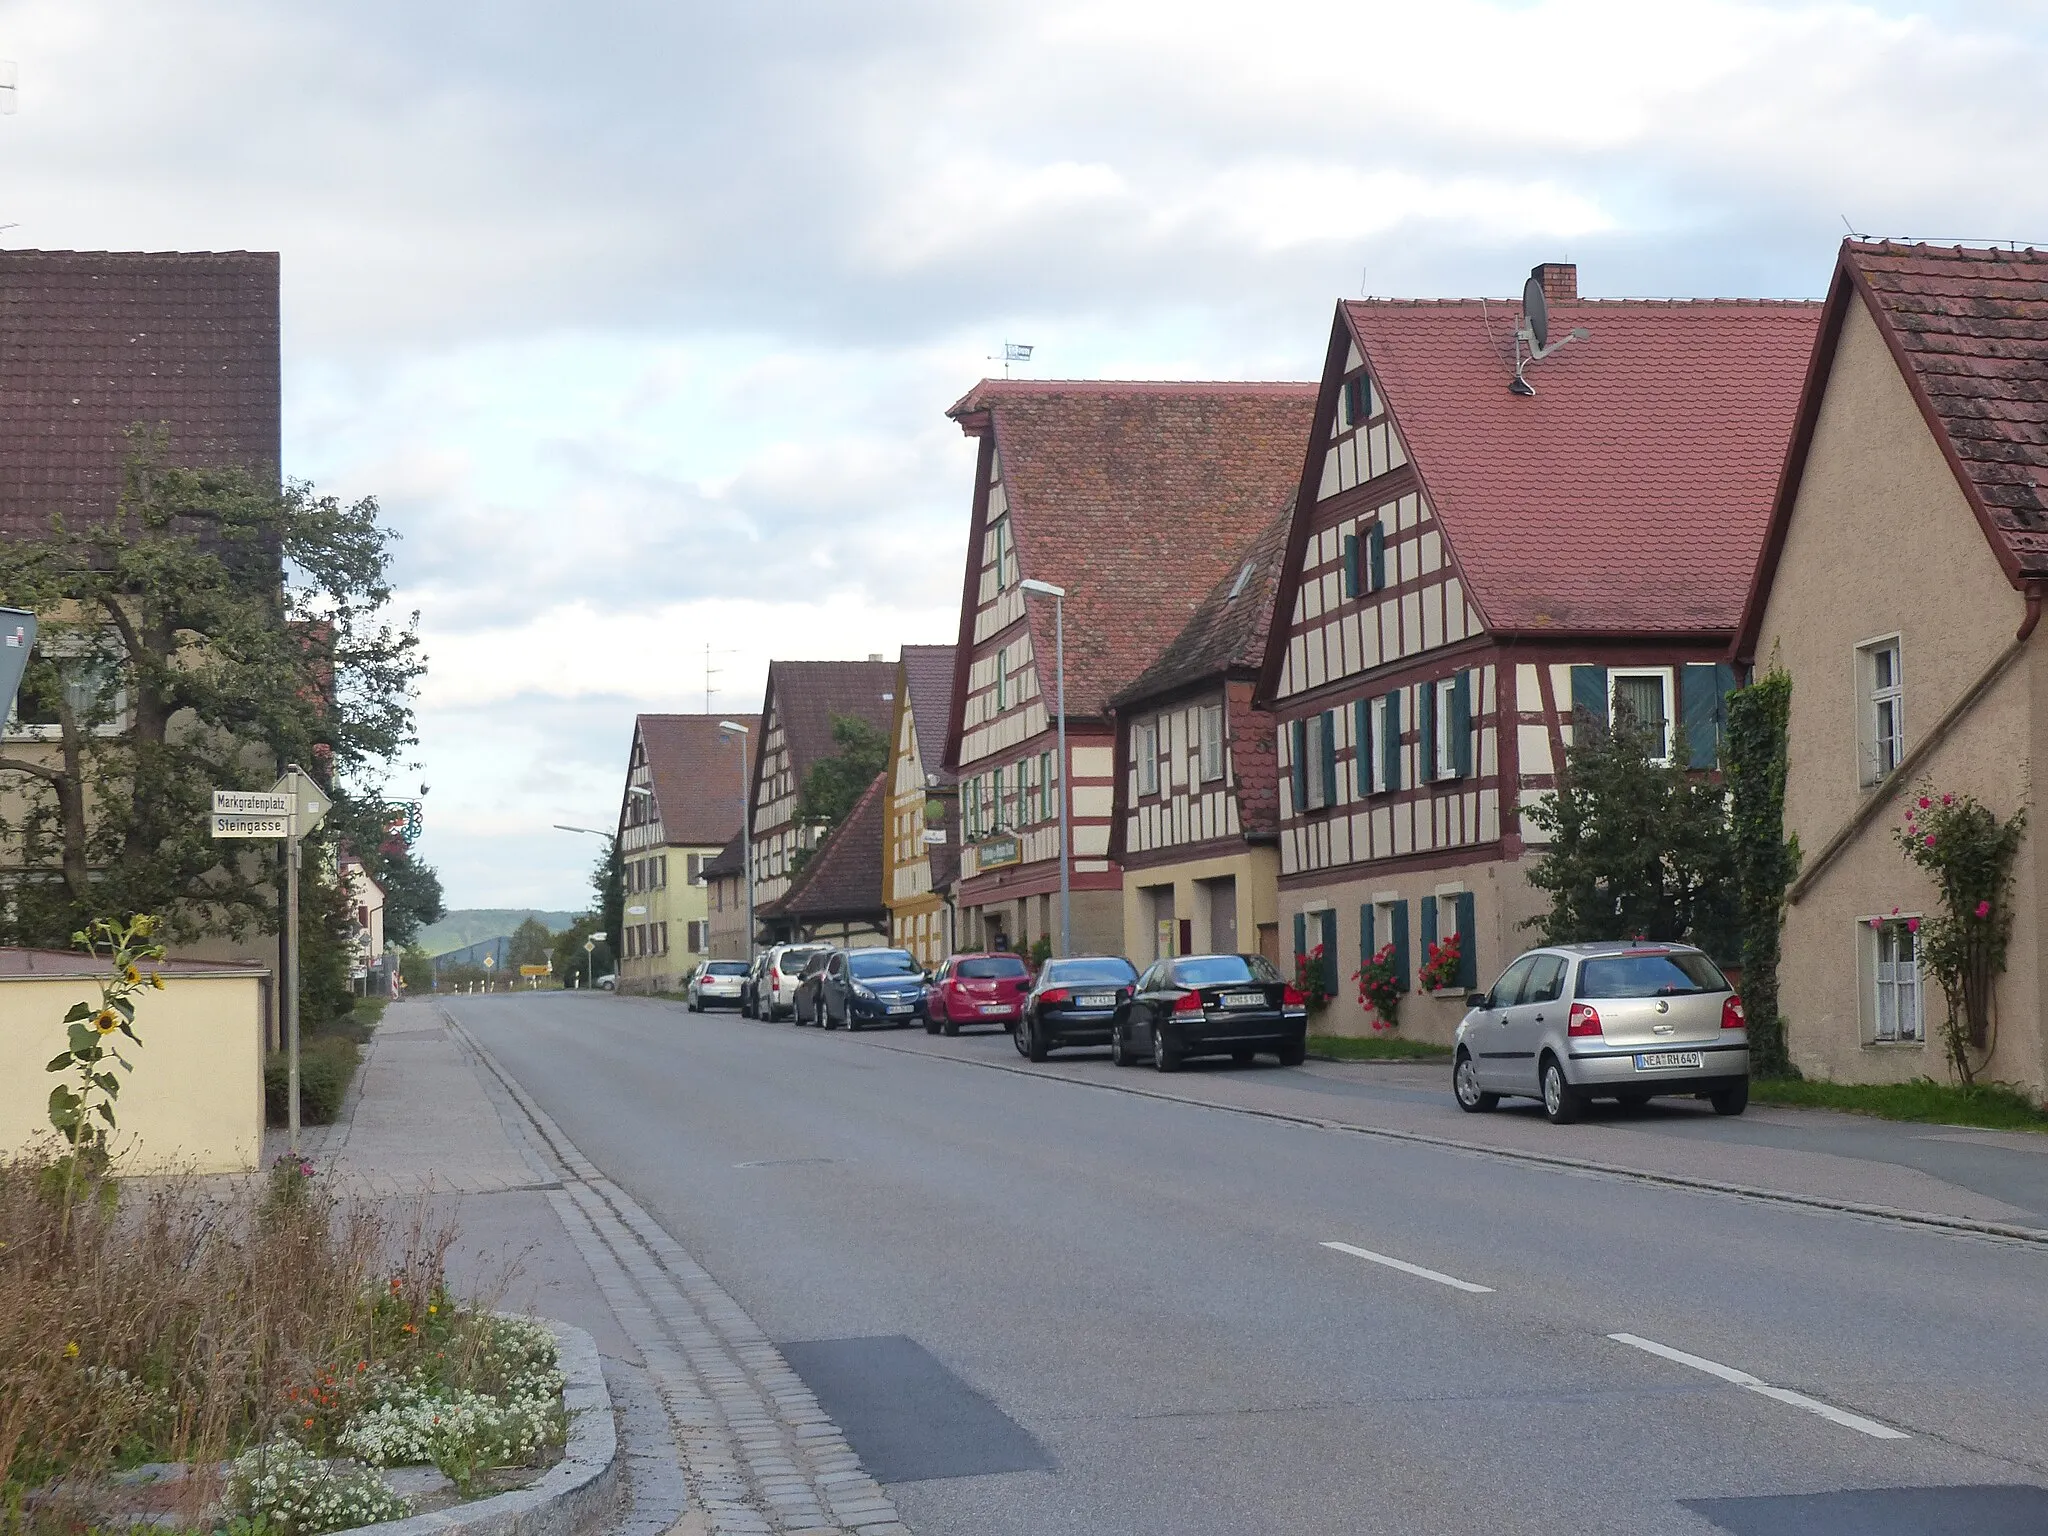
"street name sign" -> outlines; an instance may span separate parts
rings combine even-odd
[[[253,815],[273,817],[289,817],[293,810],[293,801],[289,794],[270,791],[240,791],[216,789],[212,793],[212,811],[215,816]]]
[[[217,812],[210,817],[210,835],[214,838],[269,839],[290,839],[294,836],[293,821],[291,815],[226,813]]]

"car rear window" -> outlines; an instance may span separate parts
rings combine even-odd
[[[920,973],[921,969],[908,952],[895,950],[863,950],[853,952],[849,957],[849,972],[858,977],[878,977]]]
[[[829,961],[829,952],[822,951],[813,953],[805,958],[801,973],[801,977],[807,977],[821,971]]]
[[[1580,966],[1576,995],[1583,999],[1621,999],[1685,995],[1730,990],[1729,981],[1711,959],[1697,951],[1630,953],[1586,959]]]
[[[963,979],[994,979],[1023,977],[1029,973],[1022,959],[1014,956],[1002,956],[971,959],[961,961],[956,968],[956,974]]]
[[[712,962],[705,967],[707,974],[722,976],[745,976],[749,970],[745,962]]]
[[[1174,963],[1172,974],[1175,985],[1200,986],[1238,982],[1254,982],[1265,985],[1281,984],[1282,979],[1277,971],[1262,955],[1220,955],[1192,958]]]
[[[784,972],[798,972],[814,955],[829,954],[829,950],[814,948],[805,949],[791,949],[782,951],[775,961],[776,966]]]
[[[1042,978],[1046,981],[1065,983],[1101,983],[1128,984],[1136,978],[1135,969],[1125,959],[1105,957],[1055,961],[1048,965]]]

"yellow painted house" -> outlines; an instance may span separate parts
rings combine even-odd
[[[742,827],[745,737],[719,729],[719,715],[650,714],[637,717],[617,831],[624,868],[624,918],[615,946],[620,991],[676,991],[693,966],[710,956],[710,906],[703,870]]]
[[[935,966],[952,952],[955,914],[952,895],[959,864],[957,787],[943,768],[945,729],[950,710],[956,648],[950,645],[904,646],[898,664],[895,713],[889,766],[889,829],[884,868],[885,901],[890,913],[891,943],[911,951],[927,967]]]

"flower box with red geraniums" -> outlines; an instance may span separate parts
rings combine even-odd
[[[1457,986],[1462,968],[1462,952],[1461,935],[1455,933],[1442,940],[1428,945],[1426,956],[1417,976],[1418,987],[1431,992],[1443,991]]]
[[[1400,986],[1394,963],[1395,945],[1388,943],[1380,948],[1352,977],[1357,984],[1359,1005],[1371,1015],[1372,1027],[1376,1033],[1397,1028]]]

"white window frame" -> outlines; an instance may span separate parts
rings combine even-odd
[[[1387,697],[1382,695],[1371,698],[1369,706],[1372,730],[1368,749],[1369,761],[1367,778],[1373,795],[1387,793],[1389,787],[1386,774],[1386,756],[1383,745],[1387,738]]]
[[[1307,810],[1326,809],[1334,803],[1333,786],[1324,782],[1325,749],[1323,739],[1325,714],[1318,713],[1308,716],[1304,724],[1303,737],[1305,759],[1302,776]]]
[[[61,675],[63,662],[97,655],[109,662],[116,672],[117,682],[112,694],[110,719],[88,728],[85,734],[102,740],[123,737],[133,725],[124,662],[125,650],[108,626],[109,650],[97,652],[86,638],[77,634],[45,634],[38,639],[36,649],[44,658],[58,664]],[[25,723],[20,719],[18,698],[9,706],[0,735],[13,740],[61,741],[62,727],[58,722]],[[60,677],[60,688],[71,689]]]
[[[1042,811],[1039,796],[1039,760],[1035,757],[1026,757],[1019,762],[1018,769],[1020,788],[1020,824],[1033,823],[1042,819]]]
[[[1453,677],[1438,681],[1432,691],[1435,716],[1433,737],[1435,761],[1431,766],[1432,780],[1439,781],[1456,778],[1456,744],[1453,738],[1453,724],[1455,681]]]
[[[1222,704],[1201,706],[1199,714],[1198,774],[1201,783],[1220,781],[1224,777],[1223,722],[1224,711]]]
[[[1137,775],[1137,791],[1140,796],[1158,794],[1159,788],[1158,721],[1154,719],[1138,723],[1133,732],[1134,763]]]
[[[1059,778],[1057,769],[1058,755],[1053,749],[1046,749],[1039,754],[1041,807],[1046,820],[1057,820],[1059,813]]]
[[[1894,634],[1865,641],[1856,646],[1856,677],[1858,725],[1859,783],[1866,788],[1873,788],[1889,780],[1904,755],[1903,696],[1903,650],[1901,636]],[[1879,686],[1877,670],[1881,656],[1891,657],[1891,683],[1887,686]],[[1884,722],[1889,706],[1889,730]]]
[[[1858,919],[1863,978],[1868,1010],[1866,1040],[1875,1045],[1922,1046],[1926,1045],[1925,979],[1919,963],[1920,940],[1908,925],[1919,917],[1918,913]],[[1908,958],[1899,959],[1898,948],[1903,939],[1913,951]]]
[[[1618,684],[1623,680],[1650,679],[1659,683],[1663,705],[1662,749],[1653,760],[1660,764],[1667,764],[1671,761],[1674,735],[1673,705],[1674,695],[1672,668],[1610,668],[1608,679],[1608,704],[1610,721],[1614,718]]]

